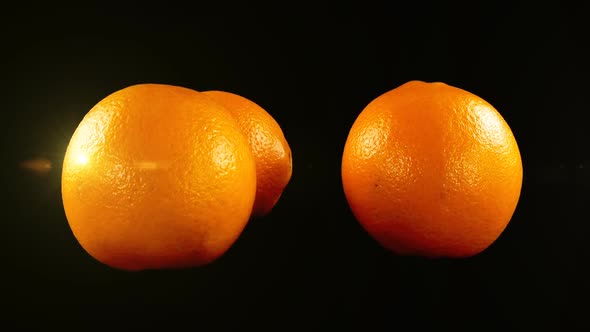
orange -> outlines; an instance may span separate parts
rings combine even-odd
[[[509,126],[492,105],[474,94],[446,84],[411,81],[381,95],[369,103],[355,121],[350,131],[344,148],[341,171],[344,191],[351,210],[361,225],[381,246],[401,255],[456,258],[476,255],[491,245],[503,231],[512,217],[520,195],[523,172],[519,149]]]
[[[236,119],[241,129],[246,136],[256,164],[257,185],[256,196],[253,211],[253,216],[263,216],[269,213],[276,204],[290,180],[292,173],[292,166],[291,151],[280,126],[271,115],[256,103],[242,96],[233,93],[222,91],[206,91],[202,93],[214,99],[226,108]]]
[[[100,262],[119,269],[133,270],[192,267],[210,263],[225,253],[241,234],[250,216],[256,192],[255,164],[246,139],[232,115],[205,95],[187,88],[157,84],[141,84],[128,87],[113,93],[96,104],[82,120],[69,143],[63,164],[62,191],[64,209],[73,234],[85,250]]]

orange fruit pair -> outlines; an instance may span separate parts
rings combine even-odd
[[[269,213],[292,176],[290,149],[279,126],[267,112],[249,99],[227,92],[215,91],[202,93],[186,88],[157,84],[141,84],[128,87],[111,94],[95,105],[79,124],[67,148],[62,171],[62,196],[67,219],[74,235],[84,249],[97,260],[112,267],[127,270],[188,267],[206,264],[220,257],[237,239],[251,216],[261,216]]]
[[[271,211],[291,177],[291,153],[280,127],[266,111],[252,101],[232,93],[217,91],[202,92],[166,85],[144,84],[129,87],[114,93],[102,100],[88,113],[74,133],[65,156],[62,178],[62,191],[64,206],[71,229],[83,248],[99,261],[119,269],[134,270],[197,266],[212,262],[228,250],[238,237],[251,216],[263,216]],[[434,257],[467,257],[480,253],[497,239],[509,222],[518,202],[522,181],[522,166],[519,150],[510,128],[493,106],[474,94],[445,84],[412,81],[379,96],[362,111],[351,128],[344,148],[341,168],[344,193],[354,215],[370,236],[384,247],[398,254]]]

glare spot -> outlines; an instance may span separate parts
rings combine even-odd
[[[502,123],[501,119],[499,119],[496,113],[489,110],[488,108],[481,105],[476,105],[475,109],[479,122],[480,130],[485,136],[489,143],[495,146],[503,146],[507,144],[506,139],[505,130]]]
[[[143,170],[155,170],[161,167],[158,165],[159,164],[153,161],[141,161],[136,163],[136,167]]]
[[[89,161],[87,156],[84,154],[81,153],[77,155],[76,154],[75,159],[76,163],[80,165],[86,165],[88,162]]]
[[[44,174],[50,171],[52,167],[52,164],[50,160],[43,158],[37,158],[29,160],[21,162],[21,166],[22,168],[32,172],[40,174]]]
[[[231,143],[225,140],[220,142],[213,150],[212,153],[212,157],[213,161],[218,167],[222,169],[226,169],[233,166],[235,162],[235,157],[232,152]]]
[[[357,152],[362,159],[368,159],[372,157],[379,149],[387,139],[387,132],[378,127],[370,127],[363,130],[359,136],[360,141],[363,142],[359,146]]]

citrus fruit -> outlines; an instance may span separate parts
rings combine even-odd
[[[226,108],[236,119],[242,131],[246,136],[256,164],[257,185],[256,196],[253,211],[253,216],[263,216],[269,213],[280,198],[292,175],[292,166],[291,151],[280,126],[271,115],[256,103],[244,97],[233,93],[222,91],[206,91],[202,93],[214,99]]]
[[[361,225],[380,245],[400,255],[455,258],[473,256],[488,248],[501,234],[511,219],[519,200],[523,173],[520,153],[511,129],[494,107],[481,98],[467,91],[440,82],[432,83],[411,81],[377,97],[363,109],[352,126],[344,147],[341,169],[344,192],[352,212]]]
[[[225,253],[238,238],[248,221],[255,197],[256,185],[255,163],[246,139],[233,116],[217,103],[199,92],[186,88],[161,84],[138,84],[117,91],[104,98],[87,113],[73,134],[66,151],[62,173],[62,193],[64,209],[73,234],[83,248],[98,261],[115,268],[133,270],[192,267],[210,263]]]

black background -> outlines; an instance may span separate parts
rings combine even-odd
[[[589,261],[587,207],[590,197],[590,139],[587,126],[588,50],[587,9],[558,3],[454,6],[419,2],[370,7],[363,2],[326,9],[289,2],[272,5],[190,4],[194,7],[136,2],[133,6],[94,4],[60,6],[52,2],[42,6],[31,4],[3,8],[0,23],[2,50],[2,188],[0,321],[7,326],[38,330],[145,329],[179,330],[181,325],[196,331],[256,328],[277,331],[295,328],[306,330],[349,327],[358,330],[468,329],[473,330],[568,330],[574,326],[588,329]],[[235,245],[219,260],[206,267],[172,271],[123,272],[111,269],[91,259],[76,242],[66,222],[60,195],[60,166],[69,138],[86,112],[103,97],[128,85],[147,82],[173,84],[200,90],[220,89],[238,93],[260,104],[280,123],[293,152],[293,177],[277,206],[269,216],[251,222]],[[341,155],[348,130],[363,106],[382,93],[414,79],[445,82],[472,92],[494,104],[512,128],[520,147],[525,169],[521,200],[507,229],[489,249],[475,257],[459,260],[398,257],[377,246],[357,224],[346,203],[340,179]],[[47,174],[35,174],[19,168],[19,162],[38,157],[48,158],[55,165]]]

